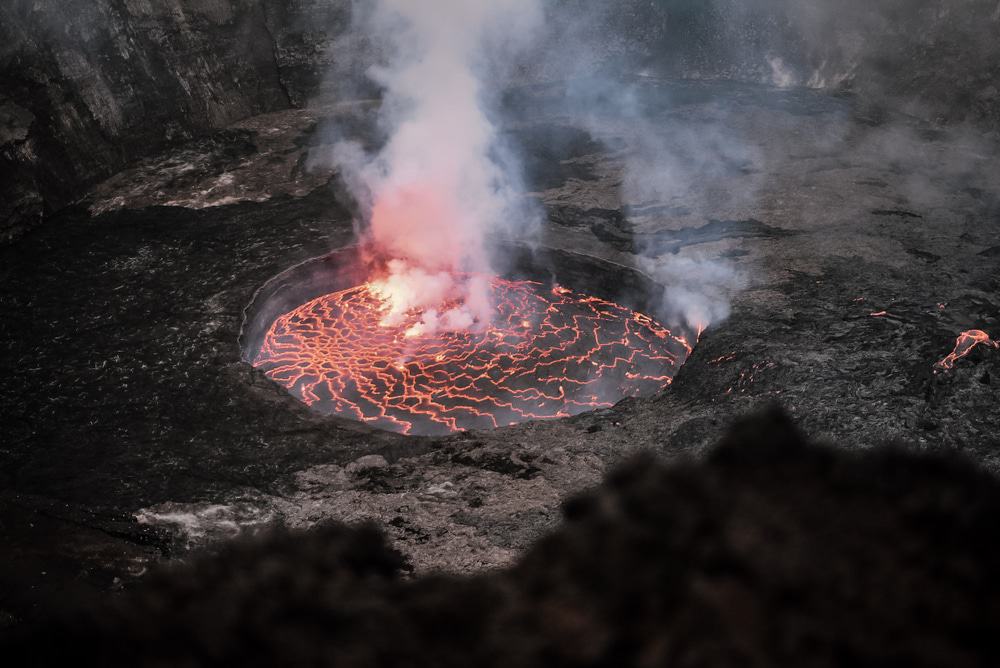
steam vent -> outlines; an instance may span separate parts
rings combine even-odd
[[[683,0],[600,2],[569,0],[6,0],[0,11],[0,652],[9,665],[198,666],[1000,666],[1000,479],[1000,11],[995,0]]]

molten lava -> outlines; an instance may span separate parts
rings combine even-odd
[[[495,308],[493,321],[477,328],[424,335],[418,326],[425,314],[414,311],[401,318],[385,318],[389,306],[376,281],[317,298],[278,318],[272,325],[253,364],[315,410],[359,420],[381,428],[409,434],[437,434],[510,425],[533,419],[563,417],[614,404],[623,397],[653,394],[667,385],[692,349],[688,342],[644,315],[615,303],[559,287],[546,289],[541,283],[488,278]]]
[[[937,363],[934,368],[943,370],[952,369],[957,361],[966,356],[977,346],[981,344],[989,347],[1000,348],[1000,342],[991,340],[990,336],[986,332],[979,330],[971,330],[961,333],[956,340],[956,344],[953,352]]]

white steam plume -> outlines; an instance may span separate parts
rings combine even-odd
[[[498,229],[518,206],[518,176],[505,167],[509,164],[486,106],[498,61],[527,42],[543,18],[538,0],[373,0],[358,9],[367,9],[358,27],[381,45],[387,61],[367,73],[385,91],[379,120],[389,140],[376,154],[366,153],[356,141],[335,145],[333,158],[363,210],[367,240],[389,260],[390,276],[376,285],[388,304],[387,322],[415,309],[425,312],[424,320],[412,333],[425,335],[441,329],[463,329],[488,322],[491,314],[487,280],[456,281],[453,275],[463,272],[486,273],[490,271],[485,244],[489,233]],[[444,302],[461,302],[460,311],[439,309]]]
[[[672,255],[659,258],[641,258],[642,268],[666,288],[660,314],[670,325],[682,325],[699,333],[711,325],[720,323],[730,316],[732,297],[746,285],[746,278],[731,263],[707,257],[691,257]]]
[[[731,261],[691,247],[665,253],[655,243],[656,232],[670,225],[676,230],[677,223],[661,213],[647,213],[652,209],[673,207],[687,211],[682,226],[696,227],[731,210],[752,211],[763,183],[766,152],[742,132],[738,111],[716,106],[694,118],[670,113],[671,101],[632,78],[608,76],[572,79],[566,87],[565,114],[614,152],[620,169],[616,192],[628,220],[638,229],[653,230],[635,237],[636,263],[666,288],[664,299],[653,314],[670,326],[680,326],[700,332],[729,318],[733,298],[746,286],[747,276]]]

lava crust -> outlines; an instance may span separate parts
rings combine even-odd
[[[564,417],[611,405],[624,397],[650,395],[666,386],[691,351],[690,344],[647,316],[618,304],[558,286],[548,288],[539,282],[493,279],[491,285],[496,314],[490,326],[481,329],[421,334],[415,328],[421,316],[412,312],[401,323],[385,323],[383,300],[371,283],[321,296],[278,318],[271,326],[253,363],[304,403],[323,413],[345,416],[388,430],[409,434],[439,434],[470,429],[496,428],[535,419]]]

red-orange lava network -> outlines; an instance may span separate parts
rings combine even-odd
[[[410,314],[407,321],[388,326],[383,323],[384,304],[370,283],[317,298],[278,318],[270,327],[254,365],[315,410],[359,420],[380,428],[411,434],[436,434],[509,425],[533,419],[563,417],[611,405],[623,397],[653,394],[667,385],[692,349],[684,337],[676,336],[649,317],[617,304],[560,287],[546,288],[540,283],[491,279],[495,308],[494,321],[481,331],[446,332],[430,336],[406,335],[421,314]]]
[[[935,368],[943,370],[952,369],[957,361],[962,358],[967,356],[976,346],[981,345],[996,348],[1000,348],[1000,342],[991,340],[990,336],[985,332],[981,330],[969,330],[960,334],[956,341],[954,351],[935,364]]]

